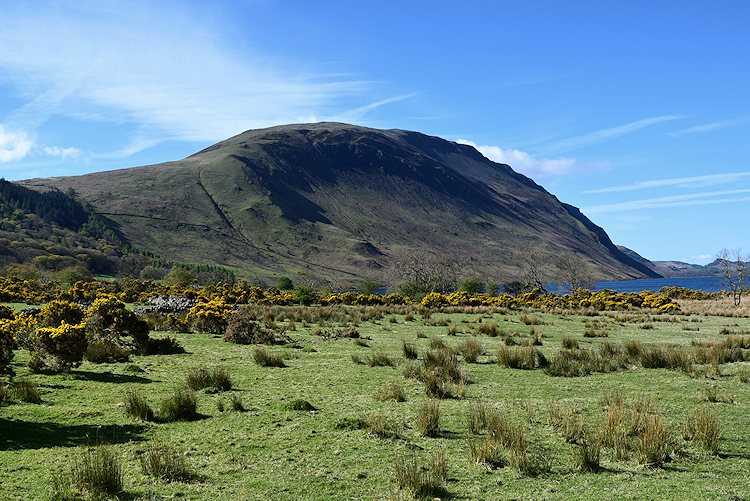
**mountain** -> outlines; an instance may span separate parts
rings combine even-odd
[[[722,267],[723,261],[718,258],[712,262],[705,265],[702,265],[677,261],[652,261],[644,258],[634,251],[626,247],[617,245],[617,247],[625,254],[664,277],[687,277],[710,276],[723,276]],[[750,262],[745,265],[750,267]]]
[[[240,277],[265,279],[281,274],[318,280],[347,281],[364,276],[385,279],[393,261],[408,253],[435,253],[461,263],[467,273],[478,274],[488,280],[504,281],[518,275],[518,265],[532,247],[548,256],[549,268],[560,253],[572,250],[593,264],[600,278],[637,278],[657,275],[653,270],[622,252],[610,240],[605,231],[586,218],[577,208],[564,204],[532,180],[512,170],[510,166],[490,161],[472,147],[411,131],[374,129],[335,122],[281,126],[244,132],[179,161],[77,176],[27,180],[21,184],[42,191],[53,188],[73,193],[114,224],[127,243],[179,262],[220,264],[235,270]]]

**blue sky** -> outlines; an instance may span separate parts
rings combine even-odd
[[[750,208],[750,3],[742,1],[687,2],[653,1],[319,1],[260,0],[196,2],[0,1],[0,174],[8,179],[75,174],[176,160],[243,130],[285,123],[336,120],[376,127],[415,130],[474,145],[489,158],[506,163],[537,181],[563,201],[578,206],[618,242],[651,259],[675,259],[700,263],[711,261],[722,247],[750,249],[747,221]]]

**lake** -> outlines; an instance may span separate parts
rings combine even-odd
[[[644,290],[658,291],[662,286],[670,286],[681,287],[708,292],[716,292],[727,289],[723,283],[723,277],[717,276],[702,276],[700,277],[681,277],[650,279],[644,279],[617,281],[607,281],[597,282],[595,290],[608,289],[614,290],[618,292],[638,292]]]

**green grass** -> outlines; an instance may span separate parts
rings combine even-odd
[[[501,331],[529,337],[529,329],[521,320],[521,315],[433,314],[433,321],[448,317],[461,329],[457,336],[445,337],[445,327],[425,325],[418,314],[413,321],[361,322],[356,329],[371,339],[368,354],[384,353],[399,361],[395,367],[354,364],[350,358],[364,349],[347,340],[312,335],[316,325],[298,326],[292,336],[297,344],[272,348],[286,361],[284,370],[253,363],[253,346],[234,345],[208,334],[176,334],[188,353],[168,356],[133,356],[131,361],[145,372],[128,372],[126,363],[95,365],[87,362],[67,375],[31,374],[25,366],[29,354],[19,350],[12,365],[17,377],[35,383],[43,404],[28,404],[15,399],[0,408],[0,483],[3,499],[44,499],[50,496],[54,472],[66,469],[91,446],[110,443],[121,463],[124,491],[132,498],[241,499],[386,499],[396,491],[396,461],[405,457],[427,466],[438,451],[445,450],[447,469],[446,492],[463,499],[550,498],[626,498],[649,499],[742,498],[748,495],[750,472],[750,384],[740,382],[739,374],[750,362],[720,365],[716,374],[707,366],[699,367],[712,377],[694,376],[678,370],[634,368],[579,377],[551,377],[543,369],[519,370],[499,366],[493,358],[505,339],[478,334],[478,316],[497,325]],[[547,414],[551,403],[574,406],[592,432],[607,420],[605,397],[619,394],[629,403],[644,395],[653,399],[679,449],[661,469],[643,465],[636,450],[618,460],[610,447],[602,446],[598,472],[580,472],[581,444],[567,442],[564,433],[548,424]],[[603,342],[620,343],[632,339],[690,349],[692,340],[722,340],[721,329],[750,330],[750,319],[676,316],[677,322],[653,321],[654,329],[642,330],[639,323],[607,317],[611,325],[607,338],[584,338],[586,317],[533,312],[528,315],[542,320],[543,345],[536,348],[549,359],[560,349],[563,336],[575,337],[581,348],[596,348]],[[470,376],[464,398],[440,400],[440,435],[423,437],[415,425],[421,405],[426,399],[424,382],[404,376],[403,341],[415,345],[422,358],[437,335],[451,348],[475,335],[486,351],[474,364],[460,363]],[[228,395],[198,389],[196,421],[146,422],[127,415],[123,407],[128,392],[136,391],[156,408],[183,385],[191,369],[220,366],[231,375],[233,393],[242,399],[247,412],[219,412],[217,402]],[[481,441],[491,433],[478,424],[472,434],[466,426],[469,406],[478,402],[512,419],[523,431],[530,459],[545,459],[541,473],[525,474],[511,464],[491,469],[471,457],[468,440]],[[171,444],[201,473],[200,482],[157,482],[141,470],[140,456],[153,444]],[[682,438],[687,418],[703,409],[720,419],[721,433],[717,454],[707,454],[702,444]],[[382,438],[357,427],[339,424],[379,415],[398,430],[398,436]],[[382,388],[399,384],[406,401],[376,398]],[[707,388],[732,396],[734,403],[705,402]],[[316,410],[297,410],[299,400],[309,402]],[[682,329],[688,325],[701,327],[699,331]]]

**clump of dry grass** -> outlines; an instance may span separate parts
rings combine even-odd
[[[502,346],[498,349],[497,356],[497,360],[498,364],[509,368],[530,370],[540,367],[544,367],[547,363],[546,359],[538,349],[532,346]]]
[[[661,415],[657,414],[651,414],[646,417],[643,428],[639,434],[635,447],[636,454],[640,463],[652,467],[658,467],[662,465],[669,455],[671,451],[671,435],[668,427]]]
[[[439,449],[433,455],[427,468],[420,465],[416,457],[401,457],[396,459],[395,468],[396,485],[399,490],[406,491],[412,496],[419,499],[426,498],[443,497],[445,493],[445,484],[447,473],[447,457],[444,449]]]
[[[474,337],[469,337],[458,345],[458,350],[461,354],[467,363],[476,363],[478,359],[484,352],[484,348],[480,342]]]
[[[578,340],[569,335],[564,335],[561,340],[561,344],[563,349],[572,350],[579,349],[579,344]]]
[[[706,451],[712,454],[717,454],[722,434],[722,428],[720,419],[717,413],[713,410],[706,407],[702,407],[697,415],[688,415],[683,432],[683,438],[698,444]]]
[[[440,435],[440,401],[436,399],[429,399],[424,401],[423,401],[418,410],[417,416],[416,427],[420,434],[426,437],[436,437]]]
[[[403,387],[399,382],[394,382],[382,386],[378,391],[376,396],[377,400],[382,402],[392,400],[398,402],[402,402],[406,401],[406,395]]]
[[[549,421],[550,425],[559,430],[567,442],[574,443],[580,443],[584,435],[585,425],[585,416],[579,411],[575,405],[552,403],[549,408]]]
[[[473,401],[468,403],[466,418],[467,428],[470,433],[474,434],[478,434],[487,429],[488,423],[488,415],[490,411],[485,403],[480,401]]]
[[[414,360],[418,359],[418,351],[416,347],[412,344],[408,343],[404,340],[402,340],[402,352],[405,359],[410,360]]]

